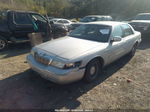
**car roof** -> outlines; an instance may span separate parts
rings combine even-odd
[[[121,22],[109,21],[98,21],[96,22],[85,23],[88,24],[97,24],[101,25],[114,26],[125,24],[126,24],[128,23]]]
[[[26,13],[30,13],[39,14],[37,13],[32,11],[28,11],[16,10],[7,10],[7,12],[15,12]]]
[[[140,13],[137,15],[150,15],[150,13]]]

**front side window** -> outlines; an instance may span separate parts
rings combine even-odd
[[[70,23],[66,20],[63,20],[63,23],[67,23],[65,24]]]
[[[110,36],[111,30],[111,26],[100,25],[92,24],[85,24],[87,25],[82,25],[78,27],[69,34],[69,36],[76,38],[78,38],[88,40],[100,42],[108,42]]]
[[[133,31],[129,25],[125,24],[120,26],[122,27],[122,28],[124,32],[124,37],[129,36],[133,34]]]
[[[14,13],[14,19],[16,24],[25,24],[23,25],[27,24],[31,24],[31,22],[27,14],[23,13],[19,13],[21,12],[17,13]]]
[[[122,37],[123,36],[123,32],[121,27],[119,26],[115,26],[112,34],[113,37]]]
[[[58,23],[64,23],[64,21],[63,20],[59,20]]]

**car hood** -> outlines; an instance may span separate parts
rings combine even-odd
[[[90,51],[93,52],[93,50],[99,48],[101,49],[106,48],[107,44],[105,43],[98,42],[92,41],[81,39],[74,38],[72,37],[67,36],[65,37],[51,41],[44,43],[40,45],[36,46],[36,48],[43,50],[51,54],[58,56],[62,58],[69,59],[77,58],[77,57],[82,55],[86,53],[87,52],[89,53]]]

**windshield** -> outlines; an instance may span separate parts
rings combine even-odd
[[[137,16],[136,16],[135,20],[150,20],[150,15],[139,15]]]
[[[84,17],[84,18],[79,21],[81,22],[90,22],[97,21],[97,17]]]
[[[68,35],[75,38],[78,38],[88,40],[100,42],[108,42],[109,37],[111,32],[111,26],[100,25],[92,24],[85,24],[87,25],[82,25],[77,28]]]

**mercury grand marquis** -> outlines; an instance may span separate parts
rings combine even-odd
[[[101,76],[103,67],[113,62],[118,59],[127,54],[129,54],[129,56],[134,56],[135,53],[138,45],[140,44],[141,40],[141,33],[134,30],[130,25],[126,23],[116,22],[92,22],[94,23],[89,23],[82,25],[73,31],[67,36],[38,45],[33,48],[32,48],[31,52],[27,57],[27,61],[33,70],[37,72],[44,78],[53,82],[60,84],[64,84],[69,83],[83,79],[85,81],[89,83],[95,80],[100,76]]]

